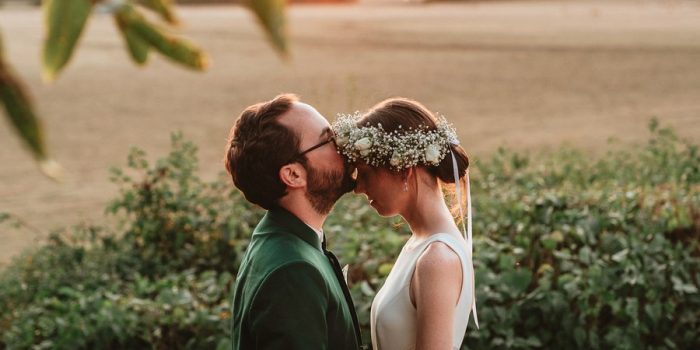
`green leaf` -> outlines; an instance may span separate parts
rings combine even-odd
[[[93,2],[90,0],[47,0],[43,3],[47,34],[43,50],[43,65],[42,74],[45,80],[52,81],[55,77],[64,67],[70,59],[74,51],[77,42],[80,37],[88,17],[93,7]]]
[[[362,293],[367,296],[374,296],[376,293],[376,291],[371,287],[367,281],[362,281],[361,285],[360,286]]]
[[[579,347],[584,347],[584,346],[586,339],[586,333],[583,328],[577,327],[574,331],[574,339],[576,343]]]
[[[268,38],[272,43],[274,48],[283,55],[288,53],[286,34],[285,6],[286,2],[285,0],[248,0],[246,3],[249,8],[253,11],[260,23],[266,31]]]
[[[378,275],[382,277],[386,277],[390,273],[393,266],[393,264],[391,263],[384,263],[380,265],[377,271]]]
[[[542,274],[554,271],[553,267],[551,265],[547,264],[543,264],[538,268],[537,273],[538,274]]]
[[[0,39],[0,101],[5,108],[5,114],[21,139],[28,145],[31,152],[38,161],[40,168],[45,175],[55,180],[60,179],[62,172],[60,165],[49,157],[46,148],[43,133],[42,125],[34,110],[30,97],[22,83],[13,73],[10,67],[5,63],[3,53],[1,37]]]
[[[612,260],[619,263],[625,260],[626,257],[629,252],[628,249],[624,249],[614,254],[611,258]]]
[[[227,350],[232,348],[232,346],[229,338],[227,337],[223,337],[225,338],[221,338],[217,344],[216,350]]]
[[[579,251],[579,257],[581,261],[585,263],[589,263],[594,260],[592,255],[593,253],[591,249],[587,246],[583,246]]]
[[[25,142],[28,144],[31,150],[37,158],[42,159],[46,157],[46,150],[40,123],[35,113],[30,99],[24,87],[19,80],[14,76],[9,67],[4,61],[4,51],[0,37],[0,97],[5,107],[7,114],[12,124]]]
[[[121,13],[117,13],[114,18],[121,33],[127,45],[127,47],[132,58],[137,64],[142,65],[146,63],[150,47],[148,43],[140,38],[131,28],[126,25],[126,22]]]
[[[503,270],[507,270],[512,269],[516,262],[516,260],[514,256],[504,254],[499,256],[499,268]]]
[[[58,294],[69,298],[80,299],[82,296],[79,292],[69,287],[62,286],[64,287],[58,287]]]
[[[542,342],[538,338],[534,336],[529,336],[525,341],[525,345],[526,345],[529,347],[540,347],[542,346]]]
[[[123,21],[127,31],[131,32],[165,56],[187,67],[197,70],[203,70],[207,68],[208,64],[208,58],[203,51],[187,41],[167,35],[160,29],[148,22],[133,6],[126,4],[115,14]]]
[[[659,322],[657,321],[661,318],[662,312],[662,308],[660,303],[656,302],[645,305],[645,309],[644,307],[646,313],[654,323]]]
[[[625,311],[628,317],[632,320],[637,320],[639,317],[639,304],[637,299],[633,298],[626,298]]]
[[[138,0],[138,3],[151,10],[161,16],[163,20],[174,25],[179,23],[179,22],[174,13],[173,9],[172,0]]]
[[[693,294],[698,292],[698,290],[696,286],[691,283],[684,283],[681,279],[676,276],[671,276],[671,280],[673,284],[673,290],[674,290],[680,293],[687,294]]]
[[[523,269],[517,270],[511,270],[503,273],[503,281],[509,288],[514,294],[519,294],[525,291],[529,285],[532,278],[532,274],[529,270]]]
[[[556,248],[557,242],[549,237],[550,236],[543,236],[541,239],[541,240],[543,247],[549,250],[552,250]]]
[[[19,135],[30,148],[30,149],[37,159],[46,159],[46,149],[41,124],[35,113],[29,97],[20,81],[8,71],[8,67],[4,64],[0,64],[0,97],[6,109],[6,113]]]

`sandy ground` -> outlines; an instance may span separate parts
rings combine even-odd
[[[178,10],[185,24],[181,31],[208,51],[214,63],[208,73],[190,73],[155,55],[145,69],[130,63],[110,16],[93,16],[76,56],[57,82],[47,86],[40,81],[39,55],[43,32],[40,11],[31,8],[9,7],[0,9],[0,24],[9,60],[29,85],[45,124],[51,151],[67,170],[65,183],[56,184],[43,177],[3,119],[0,131],[0,211],[11,212],[35,226],[41,235],[0,224],[0,265],[52,229],[81,221],[104,223],[103,206],[117,191],[108,180],[108,167],[124,164],[130,146],[143,147],[153,159],[168,152],[170,131],[181,130],[200,146],[201,174],[209,180],[222,170],[221,157],[228,130],[242,108],[281,92],[296,92],[332,120],[336,112],[360,111],[387,97],[398,95],[416,98],[456,123],[463,143],[477,161],[501,145],[528,151],[556,148],[566,143],[598,154],[610,146],[606,141],[611,138],[627,148],[647,138],[646,123],[653,116],[676,128],[683,137],[700,138],[700,5],[690,1],[584,2],[524,1],[418,5],[369,3],[337,6],[304,5],[290,8],[292,60],[285,63],[272,52],[250,14],[240,7],[183,7]]]

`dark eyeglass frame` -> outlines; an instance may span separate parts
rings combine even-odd
[[[290,161],[287,164],[291,163],[299,159],[308,153],[321,147],[329,143],[334,142],[335,142],[335,135],[331,134],[331,135],[328,140],[323,141],[303,151],[298,153],[292,157]]]

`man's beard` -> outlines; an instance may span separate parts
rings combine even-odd
[[[323,171],[315,169],[311,166],[305,165],[307,176],[307,189],[306,196],[312,205],[313,209],[319,214],[326,215],[330,212],[337,201],[344,194],[353,190],[355,186],[355,182],[352,177],[349,167],[344,167],[343,171]]]

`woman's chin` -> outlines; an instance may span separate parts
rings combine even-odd
[[[390,213],[385,210],[379,205],[374,201],[370,201],[370,206],[373,207],[378,214],[383,217],[391,217],[395,215],[396,214]]]

